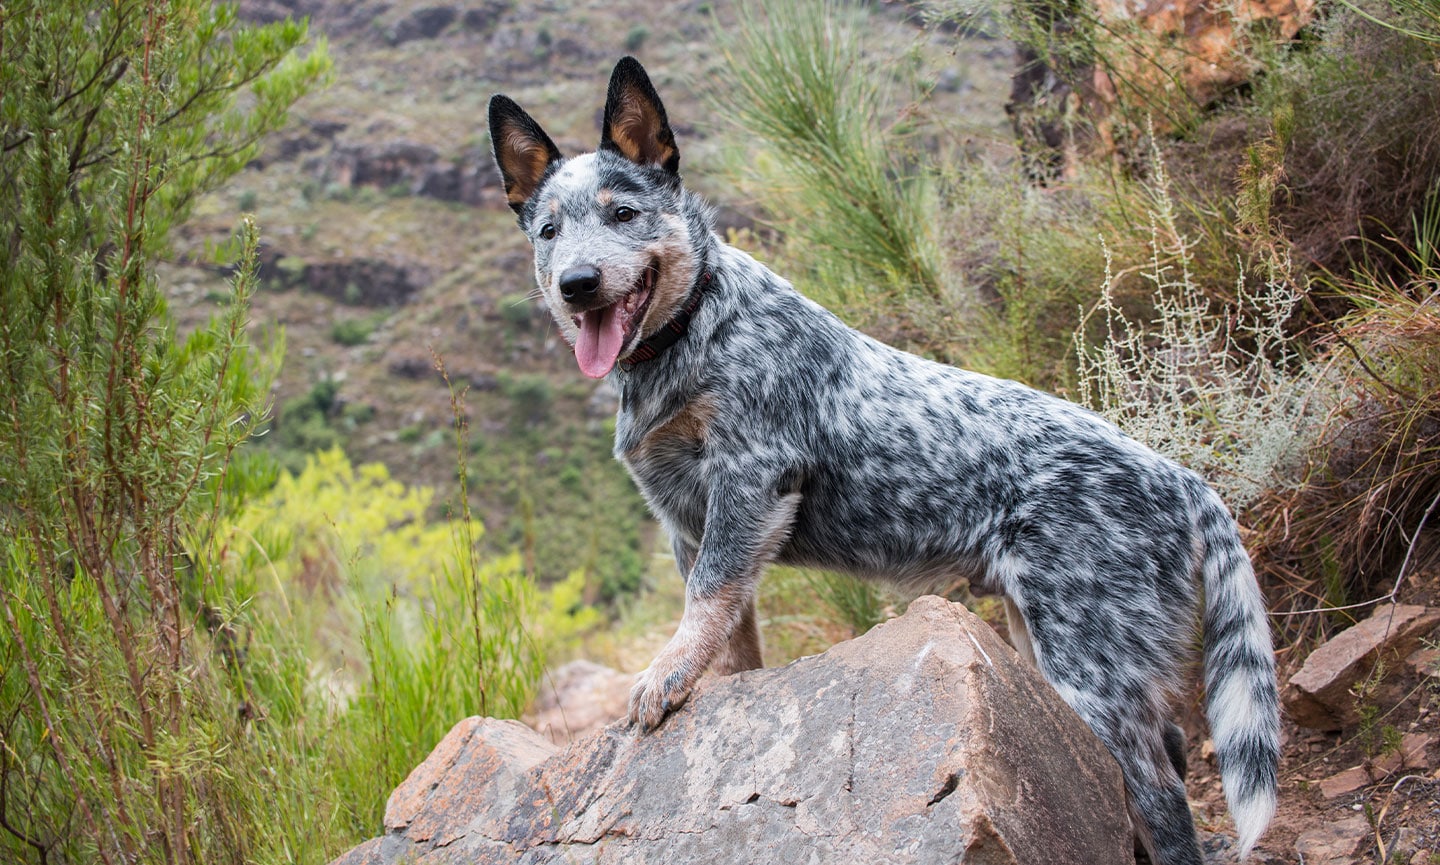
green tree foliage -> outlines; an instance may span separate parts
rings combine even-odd
[[[284,122],[286,109],[324,75],[329,65],[322,45],[301,57],[307,28],[292,21],[254,29],[237,27],[233,8],[191,0],[20,1],[0,5],[0,295],[0,749],[0,857],[10,861],[190,862],[241,861],[246,843],[230,796],[243,784],[225,769],[231,727],[196,645],[207,621],[190,602],[201,594],[210,576],[193,568],[185,550],[224,504],[220,482],[231,454],[263,414],[266,387],[244,333],[258,234],[246,224],[231,303],[210,325],[179,342],[153,271],[173,225],[185,216],[192,202],[243,167],[264,134]]]

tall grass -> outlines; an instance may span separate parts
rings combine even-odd
[[[562,649],[599,616],[580,602],[585,577],[581,572],[542,592],[526,576],[518,552],[488,559],[480,554],[482,527],[461,504],[454,519],[432,520],[433,492],[396,483],[381,464],[353,467],[341,451],[335,450],[311,456],[300,475],[282,475],[272,489],[219,529],[224,592],[215,600],[226,630],[252,649],[230,670],[243,707],[263,727],[279,721],[282,729],[314,731],[324,746],[307,750],[294,740],[286,742],[311,755],[316,775],[303,798],[288,805],[331,814],[333,843],[324,847],[330,855],[379,832],[385,797],[458,721],[473,714],[517,718],[534,694],[548,651]],[[302,662],[294,666],[280,661],[280,649]]]
[[[922,89],[869,50],[863,37],[867,13],[857,6],[826,0],[759,4],[743,6],[738,24],[720,36],[726,59],[711,95],[731,147],[732,177],[781,238],[776,254],[801,290],[873,333],[928,355],[1053,389],[1075,385],[1072,333],[1096,302],[1106,274],[1100,235],[1124,258],[1137,258],[1149,249],[1153,188],[1142,173],[1119,173],[1111,163],[1078,166],[1069,181],[1043,189],[1034,187],[1022,164],[977,158],[946,161],[958,149],[921,143],[943,133],[925,126]],[[1212,202],[1183,202],[1176,207],[1175,220],[1195,238],[1194,274],[1207,291],[1224,295],[1238,276],[1231,234],[1216,221]],[[1152,290],[1133,270],[1111,274],[1111,298],[1129,312],[1144,311]]]
[[[746,136],[748,155],[744,167],[746,186],[772,216],[783,214],[775,224],[794,239],[790,249],[802,252],[801,263],[816,273],[811,286],[823,301],[851,307],[872,302],[875,295],[916,294],[933,300],[946,294],[943,262],[931,218],[937,196],[932,177],[912,157],[903,116],[894,112],[891,75],[866,53],[863,40],[864,14],[854,6],[828,0],[798,3],[744,4],[734,27],[716,31],[725,63],[726,86],[711,90],[718,117]]]
[[[1330,284],[1354,309],[1338,322],[1329,338],[1334,376],[1328,415],[1304,487],[1271,493],[1258,551],[1287,587],[1285,606],[1295,614],[1292,628],[1299,633],[1322,633],[1364,617],[1372,604],[1396,599],[1408,578],[1434,561],[1440,502],[1440,396],[1434,385],[1440,378],[1440,261],[1435,254],[1440,237],[1440,193],[1434,192],[1415,216],[1415,246],[1408,256],[1379,271],[1362,270]]]

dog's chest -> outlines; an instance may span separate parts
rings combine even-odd
[[[715,415],[715,404],[704,396],[690,401],[668,419],[646,430],[632,445],[616,453],[632,475],[655,513],[673,529],[679,529],[697,540],[703,533],[708,485],[704,472],[704,453],[711,423]],[[617,429],[618,440],[625,443],[630,437],[626,425],[634,420],[621,415]]]

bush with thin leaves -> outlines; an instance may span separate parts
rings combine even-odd
[[[307,29],[294,21],[244,29],[231,8],[195,1],[22,2],[0,8],[0,389],[0,803],[0,858],[8,862],[243,862],[267,843],[248,836],[258,813],[272,808],[266,787],[236,772],[235,753],[247,747],[224,689],[224,659],[241,648],[203,637],[209,624],[196,602],[213,579],[186,550],[232,502],[222,481],[233,453],[264,415],[269,359],[249,346],[245,332],[259,237],[253,223],[244,224],[237,244],[239,263],[227,305],[209,325],[179,341],[154,271],[173,225],[186,216],[193,201],[238,171],[255,155],[262,136],[283,124],[288,107],[323,78],[329,63],[322,46],[300,55]]]
[[[1114,264],[1107,249],[1107,272],[1093,316],[1101,318],[1104,336],[1095,344],[1083,326],[1075,335],[1081,397],[1138,440],[1205,476],[1233,509],[1244,509],[1263,492],[1292,487],[1303,480],[1302,464],[1318,433],[1323,401],[1315,396],[1322,368],[1308,363],[1299,343],[1286,329],[1302,298],[1282,262],[1277,260],[1262,280],[1238,279],[1233,305],[1218,304],[1195,280],[1193,248],[1179,224],[1161,157],[1153,153],[1150,186],[1152,194],[1150,258],[1138,272],[1154,286],[1153,321],[1137,321],[1117,306],[1113,298]]]
[[[219,587],[211,607],[226,629],[251,648],[248,658],[233,665],[234,681],[248,712],[274,719],[276,703],[288,707],[295,683],[275,677],[271,647],[284,646],[303,660],[300,686],[308,697],[284,711],[294,722],[323,732],[324,747],[309,749],[322,774],[306,796],[312,803],[335,810],[337,838],[356,841],[379,831],[385,797],[458,721],[473,714],[517,718],[534,694],[545,657],[596,624],[598,613],[581,602],[585,574],[579,572],[542,591],[525,576],[518,553],[486,558],[479,553],[483,528],[463,507],[453,520],[431,520],[434,491],[394,481],[382,464],[353,466],[341,450],[334,449],[310,456],[299,475],[283,474],[269,492],[219,527]]]

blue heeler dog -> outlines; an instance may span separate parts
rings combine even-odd
[[[640,63],[625,57],[612,72],[599,151],[565,159],[540,126],[513,101],[497,94],[489,104],[490,131],[506,194],[533,248],[537,282],[584,375],[610,378],[621,392],[615,448],[670,536],[687,593],[679,631],[638,680],[630,698],[630,720],[649,731],[680,705],[707,667],[726,675],[762,664],[755,606],[757,582],[769,561],[826,568],[917,586],[967,577],[975,591],[1004,594],[1013,642],[1100,737],[1123,768],[1136,835],[1157,865],[1198,865],[1201,859],[1183,784],[1185,739],[1171,719],[1201,590],[1209,723],[1242,854],[1249,852],[1274,813],[1277,784],[1278,720],[1273,651],[1263,601],[1233,519],[1219,498],[1198,476],[1156,454],[1081,407],[1018,384],[930,362],[859,334],[714,232],[709,206],[681,185],[678,149],[661,103]]]

